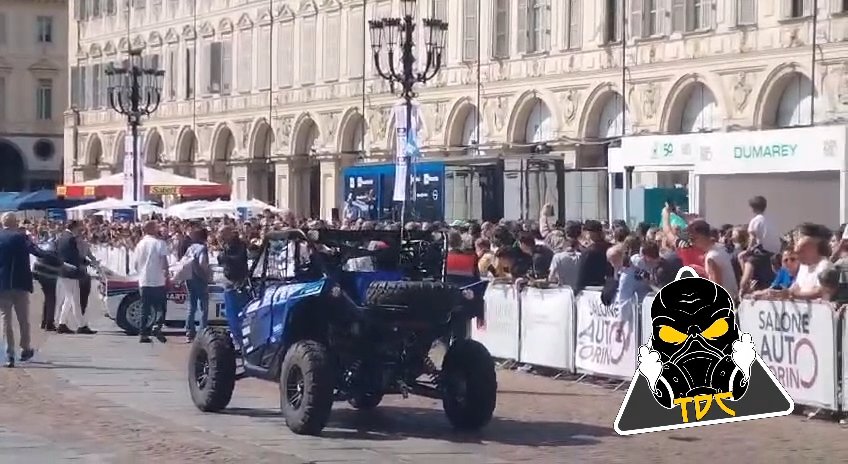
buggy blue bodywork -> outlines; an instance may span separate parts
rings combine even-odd
[[[229,294],[229,301],[246,301],[229,307],[231,333],[207,329],[194,341],[189,357],[189,386],[193,401],[201,411],[221,411],[230,401],[236,379],[246,376],[279,382],[282,412],[290,429],[298,434],[317,434],[326,426],[334,401],[347,401],[357,410],[377,407],[385,394],[418,395],[442,400],[446,415],[455,428],[478,429],[490,421],[496,404],[497,384],[494,363],[484,346],[452,331],[466,324],[476,311],[476,296],[484,286],[477,282],[462,287],[445,281],[446,242],[431,233],[412,234],[384,231],[310,231],[290,230],[267,233],[258,258],[252,265],[247,286]],[[439,339],[450,343],[441,368],[429,357],[432,346]],[[239,357],[242,372],[236,372]]]

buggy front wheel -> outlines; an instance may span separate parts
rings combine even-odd
[[[194,341],[189,352],[188,373],[188,379],[191,398],[198,409],[205,412],[217,412],[224,409],[229,403],[233,394],[236,378],[236,359],[235,350],[228,333],[210,328],[206,328]]]
[[[294,344],[287,351],[280,369],[280,399],[281,411],[290,430],[299,435],[319,435],[326,425],[330,417],[334,396],[335,380],[326,347],[317,341],[304,340]]]
[[[488,350],[479,342],[472,340],[457,340],[448,350],[444,359],[440,382],[443,398],[443,407],[448,420],[458,430],[479,430],[490,422],[496,405],[497,391],[497,380],[494,362]]]

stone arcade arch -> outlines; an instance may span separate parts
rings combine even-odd
[[[0,163],[3,167],[0,171],[0,192],[20,192],[26,188],[25,167],[23,157],[19,148],[11,141],[0,139]]]
[[[622,133],[627,134],[632,133],[632,121],[629,109],[622,110],[623,97],[619,92],[611,91],[600,97],[597,103],[598,107],[596,119],[590,120],[587,130],[587,135],[601,139],[613,138],[622,136]]]
[[[182,133],[177,143],[175,174],[194,178],[196,174],[194,165],[197,160],[198,140],[193,130],[187,127]]]
[[[694,82],[683,88],[677,98],[678,102],[673,105],[669,121],[669,131],[679,133],[713,132],[722,128],[722,122],[715,96],[711,90],[703,82]]]
[[[103,148],[101,140],[97,134],[93,134],[89,140],[86,155],[86,162],[83,168],[83,178],[86,180],[92,180],[100,177],[99,167],[103,162]]]
[[[786,77],[778,103],[775,116],[775,126],[781,128],[810,125],[812,121],[811,112],[811,101],[814,97],[813,86],[812,81],[805,75],[799,72],[796,72]]]
[[[165,143],[159,131],[154,129],[147,132],[147,139],[144,157],[144,165],[149,167],[158,168],[165,160]]]
[[[759,105],[755,119],[764,128],[785,128],[808,125],[812,122],[811,107],[811,100],[816,97],[816,90],[810,78],[795,63],[778,67],[767,79],[760,93]]]
[[[212,156],[210,174],[210,181],[222,184],[228,184],[232,185],[232,170],[230,163],[235,147],[235,139],[231,130],[226,124],[222,124],[218,128],[213,139],[212,148]],[[233,192],[238,192],[241,187],[237,185],[233,187]]]
[[[255,125],[251,142],[252,151],[251,156],[251,162],[248,174],[248,197],[257,199],[273,205],[275,201],[275,180],[276,174],[271,161],[274,136],[271,126],[263,119]]]
[[[305,116],[300,120],[295,133],[295,140],[293,153],[294,157],[294,196],[292,203],[295,212],[311,218],[317,218],[321,216],[321,169],[316,150],[316,144],[320,138],[320,129],[314,120],[309,116]]]
[[[113,174],[123,172],[123,166],[125,154],[125,145],[126,133],[122,131],[117,134],[118,135],[114,138],[111,150],[110,169]]]

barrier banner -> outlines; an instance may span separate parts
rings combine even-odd
[[[848,382],[848,357],[843,354],[841,357],[842,367],[841,375],[842,377],[841,400],[842,411],[845,411],[848,406]],[[845,312],[841,311],[839,323],[842,329],[840,334],[842,343],[840,352],[844,354],[845,347],[848,347],[848,318],[845,317]]]
[[[635,370],[638,348],[638,334],[636,330],[639,316],[639,302],[631,301],[618,305],[607,306],[601,303],[601,291],[585,290],[576,298],[576,368],[578,372],[620,379],[631,379]]]
[[[638,341],[639,346],[646,344],[651,340],[652,334],[652,326],[651,307],[656,296],[655,294],[649,294],[641,301],[640,316],[641,320],[640,331],[640,337]]]
[[[521,340],[519,362],[574,371],[574,335],[573,328],[574,306],[574,296],[571,287],[549,289],[527,288],[521,295]]]
[[[816,302],[771,301],[743,300],[738,312],[740,330],[751,334],[763,361],[797,404],[820,407],[835,410],[837,405],[835,322],[836,313],[831,304]]]
[[[518,360],[520,352],[520,305],[517,292],[512,284],[490,284],[484,295],[485,309],[485,324],[480,328],[475,323],[472,327],[472,339],[482,343],[490,352],[492,356],[498,358]]]

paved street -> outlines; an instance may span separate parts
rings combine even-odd
[[[450,430],[436,401],[417,398],[390,398],[374,413],[359,413],[339,404],[323,438],[292,436],[278,414],[276,385],[250,380],[239,382],[231,407],[223,414],[202,414],[193,407],[187,393],[185,367],[186,346],[180,337],[172,337],[169,344],[139,345],[136,340],[115,332],[109,320],[94,316],[99,335],[40,337],[36,361],[0,373],[0,463],[43,462],[127,463],[153,459],[185,463],[265,462],[282,463],[511,463],[532,460],[554,462],[664,462],[711,463],[728,458],[742,462],[829,462],[848,453],[848,442],[842,438],[846,432],[837,424],[794,417],[626,438],[616,436],[610,428],[624,392],[514,372],[500,371],[500,396],[495,421],[480,434],[458,435]]]

